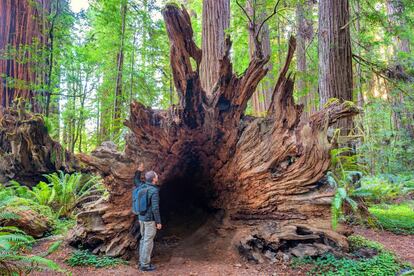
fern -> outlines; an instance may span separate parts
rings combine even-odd
[[[44,176],[49,182],[48,186],[43,185],[44,193],[49,196],[49,200],[51,204],[58,212],[58,217],[70,217],[80,202],[90,195],[94,193],[102,194],[103,190],[102,185],[98,182],[96,177],[91,177],[83,182],[82,179],[83,175],[79,173],[69,174],[65,174],[61,170],[60,172],[47,175]],[[52,190],[50,194],[46,192],[47,188],[48,187]]]

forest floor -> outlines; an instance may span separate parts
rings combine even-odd
[[[409,262],[414,266],[414,235],[398,235],[388,231],[377,230],[368,228],[360,227],[358,226],[353,228],[355,234],[363,236],[368,239],[378,242],[384,245],[386,249],[387,249],[393,252],[402,260]]]
[[[234,248],[231,248],[230,243],[231,237],[219,239],[206,238],[205,233],[201,232],[179,241],[164,240],[160,240],[156,243],[153,261],[158,267],[157,271],[153,272],[140,272],[137,267],[136,260],[131,260],[127,265],[119,265],[115,267],[104,268],[84,267],[71,267],[66,264],[65,261],[75,249],[65,243],[55,252],[47,257],[56,262],[64,269],[71,272],[75,276],[81,275],[100,276],[114,275],[118,276],[139,275],[191,275],[195,276],[210,275],[282,275],[306,275],[306,267],[294,269],[285,263],[263,264],[250,264],[242,260]],[[414,235],[398,235],[385,231],[379,231],[358,227],[354,227],[355,234],[361,235],[369,239],[382,243],[388,249],[392,251],[396,254],[403,260],[410,262],[414,265]],[[53,239],[48,239],[37,244],[33,249],[33,253],[37,253],[46,252],[49,246],[54,242]],[[36,272],[29,274],[34,276],[47,275],[59,275],[55,272]]]

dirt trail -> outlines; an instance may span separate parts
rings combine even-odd
[[[297,276],[306,275],[306,271],[290,268],[286,263],[264,264],[250,264],[241,259],[231,244],[232,235],[230,231],[212,226],[208,224],[200,228],[191,235],[183,238],[177,237],[172,235],[162,236],[156,242],[153,260],[158,268],[156,272],[141,272],[137,269],[136,260],[131,260],[128,265],[122,265],[111,268],[69,267],[64,262],[75,249],[66,244],[61,246],[58,251],[48,256],[63,268],[71,272],[73,276],[101,276],[158,275],[173,276],[177,275],[208,276],[222,275],[227,276],[234,275],[241,276],[246,275],[250,276],[255,275],[293,275]],[[384,231],[377,231],[360,227],[354,227],[355,233],[383,244],[389,249],[395,252],[401,259],[414,263],[414,235],[397,235]],[[34,253],[45,252],[54,240],[42,241],[34,247]],[[43,276],[48,275],[59,275],[55,272],[37,272],[29,275]]]
[[[57,251],[48,257],[56,262],[63,268],[72,272],[72,275],[104,276],[111,275],[121,276],[136,275],[163,275],[167,276],[184,275],[202,276],[219,275],[227,276],[232,275],[238,276],[265,275],[305,275],[305,273],[299,270],[293,270],[286,264],[281,263],[269,264],[249,264],[242,260],[231,243],[232,236],[230,232],[224,229],[218,229],[208,223],[205,226],[201,227],[191,235],[183,238],[172,236],[165,236],[158,239],[155,245],[153,261],[158,268],[156,272],[141,272],[137,269],[136,260],[131,260],[128,265],[122,265],[112,268],[105,268],[99,269],[87,267],[69,267],[64,262],[75,249],[66,244],[61,246]],[[34,247],[34,253],[45,252],[53,241],[44,241]],[[53,272],[37,272],[29,275],[56,275],[59,273]]]
[[[414,265],[414,235],[399,235],[386,231],[376,230],[360,227],[354,227],[354,233],[365,237],[368,239],[381,243],[388,249],[392,251],[403,260],[409,262]]]

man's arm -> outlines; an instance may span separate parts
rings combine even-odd
[[[140,170],[136,171],[134,178],[134,182],[135,186],[140,186],[143,182],[141,180],[142,171],[138,171]]]
[[[135,186],[139,186],[140,185],[144,183],[141,180],[142,173],[144,170],[144,164],[141,162],[139,165],[134,177],[134,182]]]
[[[159,208],[159,191],[157,190],[152,194],[151,199],[152,212],[153,212],[154,219],[157,225],[161,225],[161,220]]]

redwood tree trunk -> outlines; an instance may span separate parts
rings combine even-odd
[[[118,137],[120,130],[121,106],[123,98],[122,92],[123,88],[123,82],[122,84],[123,76],[124,50],[125,32],[126,25],[127,5],[127,1],[122,1],[121,6],[121,21],[120,41],[121,39],[119,51],[117,55],[117,72],[115,90],[114,101],[113,124],[113,128],[112,139],[119,139]]]
[[[405,9],[404,2],[400,0],[387,0],[387,8],[388,16],[393,32],[395,33],[393,38],[394,42],[394,64],[390,65],[389,75],[391,78],[409,83],[413,83],[413,78],[406,73],[407,62],[400,58],[401,53],[408,55],[410,54],[410,40],[401,36],[401,30],[404,29],[405,21],[403,15]],[[412,137],[414,137],[414,116],[406,105],[406,100],[403,93],[399,90],[392,93],[391,97],[394,107],[392,110],[393,119],[395,127],[399,130],[404,129]]]
[[[237,230],[235,241],[241,252],[252,255],[252,251],[267,252],[257,244],[266,243],[271,255],[278,251],[289,252],[302,242],[315,249],[318,254],[334,248],[347,248],[347,243],[344,237],[330,230],[330,202],[334,191],[316,182],[324,175],[330,164],[329,143],[326,137],[327,127],[341,118],[354,115],[359,111],[354,105],[335,101],[305,120],[301,119],[302,108],[293,102],[293,82],[288,73],[288,68],[293,56],[296,44],[295,39],[290,39],[288,56],[273,91],[270,105],[266,117],[258,118],[243,116],[248,101],[267,72],[268,57],[254,57],[243,75],[239,76],[233,73],[229,58],[230,40],[225,41],[225,54],[220,63],[218,81],[214,94],[210,95],[202,88],[198,70],[202,57],[202,52],[194,43],[190,17],[186,11],[174,5],[167,5],[163,12],[170,43],[171,63],[174,81],[180,101],[178,106],[165,111],[153,110],[136,102],[132,103],[130,117],[124,124],[132,131],[127,137],[125,153],[118,152],[113,144],[106,143],[89,155],[79,155],[82,160],[102,173],[110,194],[109,199],[94,203],[78,216],[78,224],[71,238],[74,244],[82,244],[95,252],[115,256],[132,254],[138,244],[134,225],[135,217],[131,212],[131,198],[132,180],[138,163],[143,162],[146,167],[159,172],[161,184],[197,171],[200,184],[211,206],[225,211],[225,220],[233,225]],[[195,69],[191,62],[191,58],[196,64]]]
[[[313,2],[313,0],[307,0],[303,1],[299,1],[296,6],[297,39],[297,70],[299,74],[297,78],[297,90],[300,94],[299,102],[304,105],[304,109],[303,116],[309,116],[312,112],[316,111],[315,92],[312,88],[309,87],[309,83],[306,79],[308,69],[306,52],[307,44],[312,40],[313,36],[313,22],[309,17],[309,13],[311,13]],[[305,11],[305,7],[309,11],[307,12]]]
[[[224,57],[226,49],[225,48],[225,30],[230,26],[230,0],[203,0],[202,27],[202,44],[203,58],[200,65],[201,66],[200,71],[201,85],[208,95],[212,95],[214,86],[218,80],[220,67],[220,60]]]
[[[38,79],[42,79],[41,73],[36,72],[35,66],[41,67],[36,62],[34,58],[38,51],[42,51],[47,44],[49,38],[46,32],[49,29],[47,16],[49,16],[51,9],[51,0],[37,0],[33,1],[23,0],[0,0],[0,56],[6,56],[7,58],[0,58],[0,105],[4,108],[10,107],[16,98],[28,99],[32,106],[32,110],[36,112],[42,112],[41,105],[35,100],[36,93],[33,87],[39,84]]]
[[[319,53],[319,83],[320,105],[322,107],[327,103],[330,98],[336,98],[341,100],[352,101],[353,78],[352,73],[352,60],[351,43],[349,25],[349,5],[348,0],[328,0],[324,1],[319,1],[319,29],[318,33]],[[338,126],[344,130],[347,134],[352,127],[352,119],[348,118],[341,121]]]

